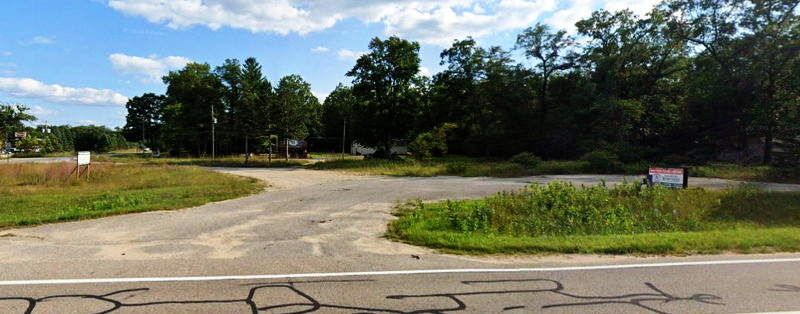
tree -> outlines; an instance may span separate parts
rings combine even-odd
[[[354,96],[351,88],[345,86],[340,83],[326,98],[322,106],[322,112],[321,121],[323,130],[323,136],[327,138],[337,138],[342,137],[341,143],[345,143],[343,149],[347,146],[346,139],[349,132],[347,129],[349,123],[351,130],[354,121],[353,114],[353,108],[357,101]],[[335,146],[329,143],[329,147],[335,147]]]
[[[291,138],[298,139],[306,138],[312,132],[318,132],[320,115],[322,107],[317,99],[311,91],[310,84],[305,81],[298,75],[290,75],[282,77],[275,92],[274,113],[276,128],[282,138],[287,139]]]
[[[33,121],[37,120],[35,116],[25,113],[30,108],[20,105],[4,104],[0,103],[0,138],[7,140],[11,138],[16,130],[23,128],[23,121]]]
[[[359,131],[357,139],[360,143],[369,146],[382,146],[388,154],[391,150],[393,137],[409,133],[405,122],[411,120],[415,113],[416,105],[412,92],[414,80],[419,72],[419,44],[393,36],[385,40],[374,38],[369,45],[370,52],[360,57],[347,75],[353,77],[353,92],[359,104],[354,109],[358,121],[356,127]]]
[[[167,86],[167,107],[171,107],[169,114],[165,113],[164,120],[170,131],[169,137],[171,149],[175,153],[184,150],[197,155],[203,155],[215,151],[215,140],[214,127],[211,123],[216,123],[217,118],[224,112],[220,93],[222,84],[217,76],[212,73],[209,64],[189,63],[182,69],[178,71],[172,71],[162,79]]]
[[[796,67],[800,54],[800,37],[798,31],[800,16],[797,9],[800,4],[797,0],[751,0],[749,4],[744,6],[741,27],[745,32],[742,41],[750,61],[748,71],[753,87],[755,101],[751,109],[753,116],[755,131],[764,138],[763,155],[762,163],[767,164],[772,161],[773,142],[776,134],[782,133],[785,119],[788,115],[790,106],[796,106],[798,102],[797,93],[800,89],[796,79]]]
[[[574,40],[563,30],[552,32],[549,26],[537,23],[536,26],[528,28],[519,35],[516,42],[517,47],[523,49],[526,56],[537,60],[537,66],[541,80],[541,88],[539,92],[540,122],[546,121],[548,109],[547,100],[548,84],[551,76],[559,71],[566,70],[573,66],[573,61],[574,57],[570,56],[569,48],[574,45]]]
[[[127,113],[126,118],[126,124],[123,128],[123,133],[126,139],[131,142],[141,141],[142,145],[146,145],[154,151],[160,150],[161,129],[163,122],[163,111],[166,101],[166,97],[162,95],[158,95],[151,93],[147,93],[140,96],[131,98],[126,104]]]

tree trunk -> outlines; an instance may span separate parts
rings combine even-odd
[[[247,135],[245,138],[245,162],[246,164],[249,160],[248,140],[249,138]]]
[[[765,165],[769,164],[772,160],[772,156],[773,144],[774,141],[773,136],[773,132],[772,128],[769,128],[765,137],[765,139],[763,151],[763,164]]]

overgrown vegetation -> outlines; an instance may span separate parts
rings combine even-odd
[[[151,157],[150,155],[134,154],[118,154],[116,155],[92,157],[97,161],[103,162],[126,163],[135,163],[157,165],[185,165],[207,167],[234,167],[257,168],[279,168],[296,167],[304,165],[309,161],[291,159],[287,161],[283,159],[277,159],[273,158],[270,162],[266,157],[251,157],[247,160],[243,157],[236,157],[228,156],[215,158],[189,157],[184,158],[172,157]]]
[[[88,178],[75,179],[73,163],[57,164],[18,164],[0,165],[0,228],[100,217],[127,213],[184,208],[247,195],[263,189],[263,184],[257,180],[218,173],[196,167],[156,165],[93,164]]]
[[[522,191],[501,193],[484,199],[426,204],[419,202],[405,205],[396,212],[400,218],[390,224],[389,236],[414,244],[428,246],[454,252],[481,253],[626,253],[669,254],[707,253],[732,250],[746,252],[779,250],[800,251],[800,193],[774,193],[758,191],[747,185],[720,191],[697,189],[677,190],[658,187],[642,188],[635,184],[623,184],[612,187],[600,186],[578,187],[562,182],[553,182],[545,186],[534,185]]]
[[[662,163],[649,164],[641,163],[621,163],[618,159],[602,154],[588,154],[581,160],[573,161],[543,160],[529,153],[520,153],[505,161],[498,159],[487,159],[453,156],[445,158],[430,158],[419,160],[409,158],[389,160],[377,160],[373,159],[361,160],[352,159],[342,160],[333,159],[311,165],[311,169],[348,171],[366,174],[396,176],[440,176],[445,175],[464,176],[517,177],[537,175],[577,174],[597,173],[622,174],[634,176],[644,176],[649,166],[672,166],[676,164]],[[712,163],[707,165],[690,167],[690,176],[752,181],[795,183],[800,183],[800,168],[793,167],[755,166],[748,166],[720,163]]]

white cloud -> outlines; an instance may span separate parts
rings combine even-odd
[[[27,78],[16,78],[0,77],[0,92],[4,92],[16,97],[27,98],[40,99],[56,103],[71,105],[123,105],[127,102],[128,98],[121,94],[111,90],[105,89],[81,88],[66,87],[55,84],[49,85],[33,79]]]
[[[16,72],[11,70],[0,70],[0,74],[1,73],[4,75],[8,76],[12,76],[16,75]]]
[[[13,53],[10,51],[2,51],[1,53],[0,51],[0,55],[3,56],[11,56]]]
[[[429,68],[425,67],[420,67],[419,70],[419,75],[424,76],[430,76],[431,72]]]
[[[359,58],[362,55],[366,54],[366,52],[360,51],[354,51],[347,49],[339,49],[337,53],[337,57],[342,60],[355,60]]]
[[[591,16],[591,13],[597,9],[603,9],[607,11],[614,12],[629,9],[635,14],[640,16],[644,16],[651,11],[654,6],[661,2],[661,0],[569,0],[566,8],[554,12],[545,22],[557,29],[565,29],[570,32],[576,32],[575,23],[580,20]]]
[[[22,43],[22,44],[27,45],[43,45],[50,44],[54,43],[54,40],[50,38],[42,36],[35,36],[29,40]]]
[[[31,106],[29,113],[37,117],[57,115],[59,112],[55,110],[51,110],[40,106],[33,106],[32,108]]]
[[[169,70],[181,68],[191,61],[190,59],[178,56],[170,56],[162,58],[155,56],[144,57],[130,56],[120,53],[110,54],[109,59],[112,64],[112,68],[119,73],[125,75],[132,75],[136,76],[143,82],[151,83],[160,82],[162,77],[167,74]]]
[[[328,97],[329,93],[327,93],[315,91],[312,90],[312,94],[316,97],[320,103],[324,102],[327,97]]]
[[[96,121],[92,120],[78,120],[77,123],[79,125],[98,125],[98,123]]]
[[[297,33],[301,35],[327,29],[346,19],[356,19],[366,23],[384,23],[384,34],[396,35],[423,42],[445,46],[450,45],[453,40],[471,36],[478,37],[496,32],[530,26],[542,13],[556,10],[556,0],[385,0],[379,1],[345,0],[191,0],[174,1],[154,0],[110,0],[108,6],[127,14],[142,17],[153,23],[166,24],[169,28],[180,29],[195,25],[202,25],[214,30],[224,27],[244,29],[254,32],[268,32],[282,34]]]
[[[318,46],[312,49],[311,50],[311,51],[317,53],[328,52],[330,49],[328,47],[322,46]]]

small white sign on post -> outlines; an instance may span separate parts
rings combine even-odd
[[[90,163],[90,154],[92,154],[88,151],[80,151],[79,153],[78,151],[77,164],[79,166],[88,166]]]

